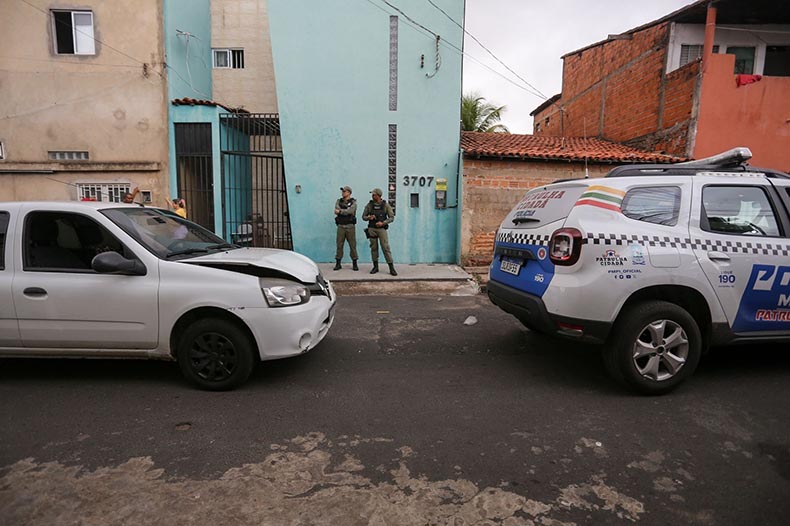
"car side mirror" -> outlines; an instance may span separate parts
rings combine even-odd
[[[127,275],[147,275],[147,270],[143,263],[136,259],[127,259],[117,252],[111,251],[101,253],[94,257],[91,263],[92,269],[98,273],[111,273]]]

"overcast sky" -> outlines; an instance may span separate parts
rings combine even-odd
[[[465,28],[503,62],[547,97],[560,93],[562,84],[562,55],[604,39],[610,34],[620,33],[659,18],[693,2],[692,0],[466,0]],[[522,86],[522,81],[509,72],[467,35],[466,35],[463,86],[464,94],[474,90],[494,104],[508,106],[502,120],[512,133],[532,133],[532,119],[528,114],[542,103],[543,99],[519,88],[472,60],[470,56],[501,73]]]

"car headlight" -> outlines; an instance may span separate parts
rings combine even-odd
[[[298,305],[302,304],[308,301],[310,297],[310,293],[307,287],[301,284],[292,281],[281,279],[262,279],[260,282],[262,292],[267,303],[271,307],[280,307]]]

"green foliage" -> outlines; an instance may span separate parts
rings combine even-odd
[[[501,117],[507,106],[496,106],[485,101],[486,99],[477,93],[468,93],[463,95],[462,100],[461,109],[462,129],[465,131],[509,133],[508,127],[500,123]]]

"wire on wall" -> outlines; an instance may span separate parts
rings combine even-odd
[[[426,73],[426,78],[433,78],[437,74],[439,70],[441,65],[440,46],[441,37],[437,33],[436,37],[435,60],[435,70],[431,73]]]

